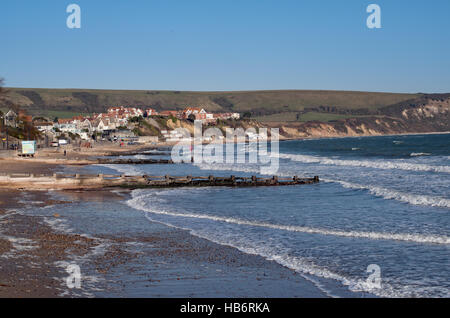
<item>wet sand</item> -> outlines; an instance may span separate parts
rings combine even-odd
[[[85,235],[93,239],[96,245],[85,257],[70,255],[66,262],[79,264],[84,277],[82,290],[66,290],[64,295],[72,297],[83,297],[87,295],[97,297],[327,297],[315,285],[305,279],[299,274],[276,263],[255,255],[248,255],[232,247],[220,245],[192,235],[187,231],[170,227],[149,221],[142,212],[128,207],[125,203],[125,199],[129,198],[128,190],[111,196],[107,193],[65,192],[57,192],[58,198],[82,198],[83,200],[51,209],[34,212],[42,217],[49,217],[56,211],[61,215],[52,228],[59,233],[69,232]]]
[[[58,197],[66,200],[51,198],[47,192],[0,191],[1,206],[0,219],[0,297],[235,297],[325,297],[316,287],[296,273],[275,263],[254,255],[247,255],[231,247],[222,246],[194,236],[187,232],[148,221],[140,211],[131,211],[122,218],[110,213],[111,206],[120,205],[127,193],[112,193],[108,191],[92,192],[58,192]],[[77,264],[82,268],[83,289],[69,289],[65,283],[68,274],[65,270],[68,264]],[[95,229],[94,233],[81,230],[71,223],[90,224]],[[82,213],[68,208],[79,203],[83,204]],[[87,212],[86,205],[90,207]]]
[[[58,165],[47,164],[45,163],[21,160],[0,160],[0,173],[41,173],[43,174],[52,173],[61,169]]]
[[[61,291],[61,283],[67,274],[55,266],[55,262],[64,259],[69,249],[81,252],[89,247],[91,242],[83,239],[76,235],[62,235],[56,234],[38,218],[17,214],[14,209],[23,208],[25,204],[20,201],[23,194],[18,191],[0,191],[1,208],[0,213],[0,297],[57,297]],[[51,203],[45,193],[27,193],[27,200],[34,201],[36,206],[43,206]]]
[[[64,233],[53,228],[51,224],[60,220],[60,213],[55,213],[48,217],[36,216],[29,215],[20,211],[71,203],[68,201],[52,200],[47,192],[25,192],[10,190],[6,191],[0,190],[1,207],[0,212],[0,298],[21,298],[50,297],[77,296],[84,297],[93,295],[86,293],[77,293],[71,296],[70,291],[65,282],[68,276],[65,264],[71,264],[70,259],[89,256],[101,243],[98,239],[75,233]],[[104,273],[104,269],[113,267],[115,262],[120,264],[126,255],[115,246],[115,254],[108,249],[95,260],[99,273]],[[65,193],[68,197],[74,200],[87,200],[100,201],[113,198],[110,193],[100,191],[99,193],[93,192],[83,193]],[[115,199],[122,198],[116,195]]]
[[[29,216],[18,213],[19,209],[25,209],[31,206],[42,207],[64,203],[63,201],[52,200],[46,191],[27,192],[10,189],[12,190],[0,190],[0,297],[58,297],[64,287],[64,278],[68,275],[65,270],[55,265],[56,262],[66,259],[69,253],[75,253],[82,254],[95,246],[94,242],[78,235],[62,234],[55,232],[38,217]],[[0,165],[0,173],[52,173],[64,167],[28,161],[14,160],[1,160]]]

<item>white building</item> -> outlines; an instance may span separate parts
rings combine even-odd
[[[53,130],[54,125],[55,124],[46,122],[48,123],[42,122],[44,123],[36,123],[35,126],[38,131],[43,132],[45,133],[50,132]]]
[[[76,134],[80,132],[75,124],[71,122],[65,122],[63,123],[58,123],[54,125],[54,127],[59,129],[62,132],[64,132]]]

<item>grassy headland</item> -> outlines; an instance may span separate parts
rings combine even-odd
[[[251,112],[254,117],[283,113],[290,113],[324,110],[319,112],[371,112],[383,107],[419,97],[421,94],[408,94],[338,91],[283,90],[275,91],[247,91],[213,92],[168,91],[134,90],[101,90],[79,89],[49,89],[9,88],[8,100],[13,103],[19,105],[34,115],[57,115],[70,117],[75,113],[82,113],[103,112],[109,107],[115,105],[122,105],[154,108],[159,111],[173,109],[182,109],[188,106],[200,106],[212,112]]]
[[[35,116],[45,116],[49,118],[70,118],[74,116],[105,112],[109,107],[122,105],[143,108],[152,108],[158,111],[169,110],[181,110],[188,106],[202,107],[211,112],[236,112],[250,116],[253,120],[250,124],[279,127],[286,138],[295,138],[328,136],[373,135],[424,132],[441,132],[450,130],[450,94],[413,94],[351,91],[301,90],[234,91],[212,92],[131,90],[56,89],[8,88],[8,95],[0,108],[14,104]],[[138,124],[139,134],[150,135],[158,135],[161,128],[173,129],[184,123],[172,125],[168,122],[147,121]]]

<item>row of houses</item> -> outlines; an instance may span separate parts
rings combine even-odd
[[[70,119],[58,119],[58,121],[53,123],[43,122],[39,122],[35,123],[35,127],[42,132],[56,132],[76,134],[85,140],[90,140],[94,134],[104,134],[113,131],[127,131],[129,136],[133,135],[130,130],[129,123],[129,118],[143,116],[145,112],[138,108],[112,107],[106,113],[94,114],[90,116],[76,116]]]
[[[59,119],[55,122],[35,121],[34,126],[40,131],[44,133],[68,133],[78,135],[85,140],[91,139],[93,135],[100,134],[104,134],[113,131],[129,131],[130,136],[133,126],[129,122],[131,118],[138,117],[150,117],[155,116],[168,117],[172,116],[179,119],[188,120],[200,120],[206,123],[214,123],[219,119],[223,120],[232,119],[240,119],[240,113],[209,113],[204,108],[192,107],[188,107],[183,110],[170,110],[159,112],[151,108],[144,110],[134,107],[127,107],[119,106],[110,108],[104,113],[95,114],[88,116],[78,116],[68,119]],[[32,117],[26,115],[24,111],[17,115],[11,110],[5,115],[5,120],[9,126],[16,126],[19,118],[32,122]],[[172,136],[167,136],[169,140]]]
[[[219,119],[223,120],[232,119],[240,119],[240,113],[208,113],[204,108],[188,107],[183,110],[170,110],[159,112],[151,108],[144,110],[139,108],[118,106],[109,108],[106,113],[94,114],[89,117],[78,116],[71,119],[62,119],[50,129],[56,128],[63,132],[68,132],[79,135],[84,139],[89,139],[89,136],[95,133],[129,128],[129,120],[134,117],[150,117],[155,116],[168,117],[172,116],[179,119],[190,120],[200,120],[206,123],[214,123]],[[49,129],[46,125],[37,128],[41,130]]]
[[[236,119],[236,120],[240,119],[240,113],[208,113],[204,108],[188,107],[183,110],[170,110],[159,112],[153,109],[147,109],[145,112],[147,117],[155,116],[159,116],[168,117],[172,116],[176,118],[186,120],[191,119],[196,120],[200,120],[206,123],[212,123],[217,121],[217,119],[225,120],[230,119]]]
[[[32,116],[26,114],[25,110],[20,110],[17,115],[13,110],[9,110],[4,116],[4,123],[6,126],[13,127],[17,127],[20,121],[25,122],[31,123],[32,121]]]

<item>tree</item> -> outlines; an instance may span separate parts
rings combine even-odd
[[[251,112],[245,112],[242,117],[244,119],[250,119],[252,115]]]
[[[0,78],[0,99],[2,98],[5,93],[5,91],[3,87],[4,79],[2,78]]]
[[[4,88],[3,86],[4,82],[4,79],[2,78],[0,78],[0,104],[3,104],[5,97],[5,96],[7,92]]]
[[[141,116],[136,116],[131,118],[130,117],[129,122],[134,123],[140,123],[143,119],[143,117]]]
[[[46,122],[50,121],[46,118],[42,116],[35,116],[37,117],[33,117],[32,121],[35,122]]]
[[[13,109],[17,114],[19,111],[19,107],[10,101],[6,99],[6,95],[10,92],[8,90],[3,87],[4,83],[4,79],[2,78],[0,78],[0,105],[10,109]]]
[[[2,111],[0,125],[1,129],[0,132],[2,135],[2,139],[3,137],[3,128],[6,136],[5,138],[6,140],[6,144],[4,143],[2,143],[2,148],[4,148],[8,149],[9,148],[8,131],[8,127],[7,127],[5,122],[4,121],[4,115]],[[5,91],[3,87],[3,80],[4,79],[0,78],[0,105],[4,104],[3,103],[3,99],[5,94]]]
[[[191,114],[188,116],[188,120],[192,122],[195,122],[196,116],[193,114]]]
[[[170,116],[169,114],[169,120],[170,120],[174,123],[176,123],[178,120],[176,117],[171,114]]]

